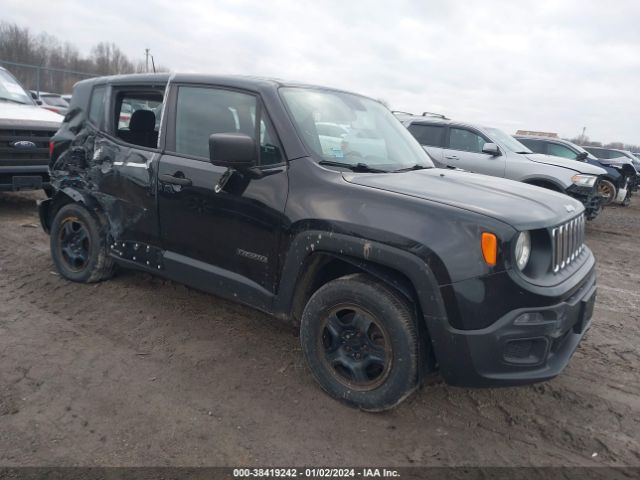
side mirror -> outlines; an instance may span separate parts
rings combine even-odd
[[[499,148],[496,144],[492,143],[485,143],[482,148],[482,152],[493,156],[497,156],[501,155]]]
[[[210,162],[215,165],[230,168],[239,169],[248,168],[254,165],[256,161],[256,144],[254,139],[247,135],[239,133],[219,133],[210,135],[209,140],[209,148]]]
[[[35,100],[35,101],[38,106],[42,106],[43,104],[42,100],[38,99]]]
[[[586,152],[581,152],[576,155],[576,160],[581,161],[583,161],[587,159],[588,157],[588,153]]]

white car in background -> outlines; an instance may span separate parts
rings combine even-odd
[[[364,162],[365,158],[368,164],[375,165],[375,158],[386,158],[387,154],[386,149],[386,145],[383,139],[376,137],[375,131],[355,126],[326,122],[317,122],[315,125],[321,145],[324,154],[335,158],[342,158],[346,156],[362,157]]]
[[[49,160],[49,140],[58,129],[63,119],[61,115],[42,108],[36,105],[31,96],[7,70],[0,66],[0,139],[0,191],[14,191],[47,188],[49,180],[48,166]]]
[[[31,90],[31,94],[33,99],[35,100],[37,104],[46,109],[64,116],[68,110],[69,106],[68,101],[64,99],[62,95],[54,93],[46,92],[38,92]]]

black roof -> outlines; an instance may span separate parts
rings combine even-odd
[[[223,75],[188,73],[143,73],[141,74],[131,74],[97,77],[80,81],[79,84],[102,84],[106,83],[115,84],[165,84],[169,82],[191,83],[207,85],[222,85],[233,88],[252,90],[260,90],[266,88],[291,87],[302,87],[334,91],[364,96],[359,94],[341,89],[273,78],[243,75]]]

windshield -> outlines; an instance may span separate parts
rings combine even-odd
[[[30,97],[13,77],[5,70],[0,70],[0,100],[10,101],[18,103],[31,105],[33,104]]]
[[[308,88],[282,88],[280,91],[297,130],[305,144],[315,155],[323,161],[355,166],[364,164],[377,170],[392,171],[415,167],[432,168],[433,164],[428,156],[413,137],[391,113],[388,109],[378,102],[352,94]]]
[[[620,153],[621,153],[625,156],[633,161],[637,160],[636,159],[635,155],[629,151],[620,151]]]
[[[514,138],[503,131],[499,129],[495,128],[485,128],[486,132],[495,139],[496,143],[499,143],[499,145],[515,153],[533,153],[531,150]]]

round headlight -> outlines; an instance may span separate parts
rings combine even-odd
[[[529,260],[531,251],[531,240],[529,232],[525,231],[519,233],[516,240],[515,249],[515,256],[517,267],[522,271],[526,266]]]

